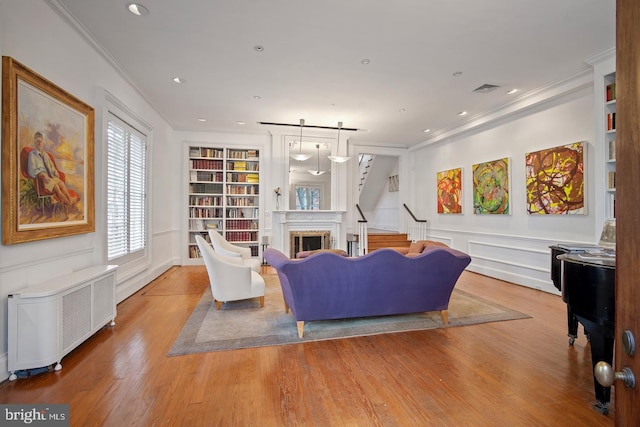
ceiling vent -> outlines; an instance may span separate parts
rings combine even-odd
[[[478,93],[488,93],[500,87],[501,86],[497,85],[486,83],[473,90],[473,92]]]

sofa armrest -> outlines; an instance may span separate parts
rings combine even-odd
[[[285,263],[290,261],[290,259],[286,257],[283,253],[277,250],[272,248],[268,248],[263,254],[266,261],[273,267],[278,270],[282,267]]]
[[[241,253],[237,252],[230,251],[225,248],[221,246],[217,246],[219,247],[215,249],[218,254],[228,257],[233,258],[237,258],[241,260],[243,258],[242,257]]]

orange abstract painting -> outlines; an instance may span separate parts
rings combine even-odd
[[[526,163],[526,178],[527,210],[529,214],[585,214],[584,191],[584,142],[577,142],[568,145],[527,153],[525,157]]]
[[[437,213],[454,214],[462,214],[462,168],[457,168],[437,173]]]

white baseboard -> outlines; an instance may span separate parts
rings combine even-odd
[[[135,276],[123,282],[119,283],[116,289],[116,300],[118,304],[141,289],[169,269],[175,265],[180,265],[179,257],[167,261],[151,269],[147,270],[143,273]]]

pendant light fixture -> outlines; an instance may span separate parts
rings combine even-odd
[[[310,169],[308,172],[313,175],[318,176],[323,174],[327,171],[325,170],[320,170],[319,160],[320,158],[319,153],[319,149],[320,145],[318,144],[316,144],[317,152],[317,169],[315,170]]]
[[[311,156],[310,154],[303,154],[302,151],[302,134],[305,121],[304,119],[300,119],[300,133],[299,148],[299,152],[296,154],[290,154],[290,157],[295,160],[299,161],[303,161],[307,160],[312,157]]]
[[[334,156],[328,156],[329,159],[333,162],[338,163],[342,163],[347,161],[351,158],[347,156],[341,156],[338,155]],[[340,135],[340,130],[343,124],[342,122],[338,122],[338,130],[337,145],[336,152],[339,153]]]

